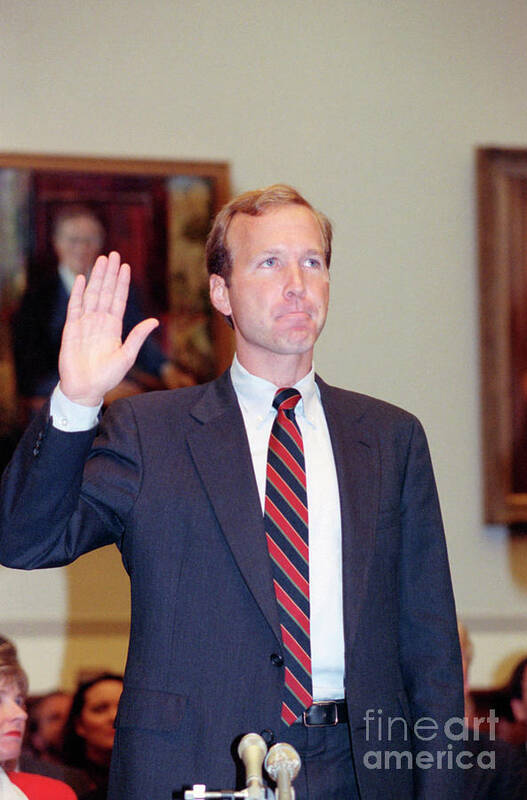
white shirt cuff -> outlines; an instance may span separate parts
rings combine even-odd
[[[97,425],[99,412],[102,406],[102,403],[95,407],[86,406],[73,402],[66,397],[57,384],[52,394],[50,404],[50,415],[52,419],[53,427],[66,432],[79,432],[89,430]]]

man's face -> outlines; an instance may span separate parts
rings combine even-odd
[[[54,237],[54,246],[59,262],[68,268],[75,274],[87,274],[93,265],[102,245],[102,233],[101,226],[91,217],[79,216],[64,220],[59,226]]]
[[[233,219],[228,230],[227,243],[231,254],[233,267],[229,287],[220,276],[211,276],[211,297],[213,304],[221,313],[232,316],[235,332],[237,353],[241,363],[253,373],[265,377],[269,366],[279,358],[293,357],[305,373],[311,368],[313,347],[326,321],[329,295],[329,273],[325,262],[323,240],[317,220],[308,208],[298,205],[282,205],[256,216],[239,213]]]

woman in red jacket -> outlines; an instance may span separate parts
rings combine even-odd
[[[27,716],[25,705],[28,687],[27,676],[19,664],[15,647],[7,640],[0,636],[0,797],[4,800],[76,800],[76,795],[70,787],[60,781],[51,778],[16,771],[16,765],[20,754]]]

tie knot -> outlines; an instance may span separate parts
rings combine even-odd
[[[276,393],[273,402],[273,407],[279,411],[283,411],[283,412],[294,409],[301,398],[301,394],[296,389],[289,387],[279,389]]]

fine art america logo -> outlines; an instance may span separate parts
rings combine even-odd
[[[469,729],[464,718],[452,717],[440,724],[432,717],[419,717],[411,727],[403,716],[384,717],[381,709],[368,709],[364,718],[366,725],[366,740],[374,748],[376,744],[391,742],[395,738],[397,742],[408,742],[412,740],[413,749],[370,749],[363,755],[363,762],[366,767],[373,770],[406,769],[452,769],[456,768],[467,770],[477,766],[481,769],[495,769],[495,751],[491,749],[469,748],[468,742],[480,742],[480,726],[486,726],[485,742],[493,742],[496,737],[496,725],[499,720],[492,708],[487,717],[476,717],[473,721],[473,727]],[[446,749],[434,749],[433,743],[418,750],[417,742],[432,743],[439,737],[443,741],[448,740]]]

